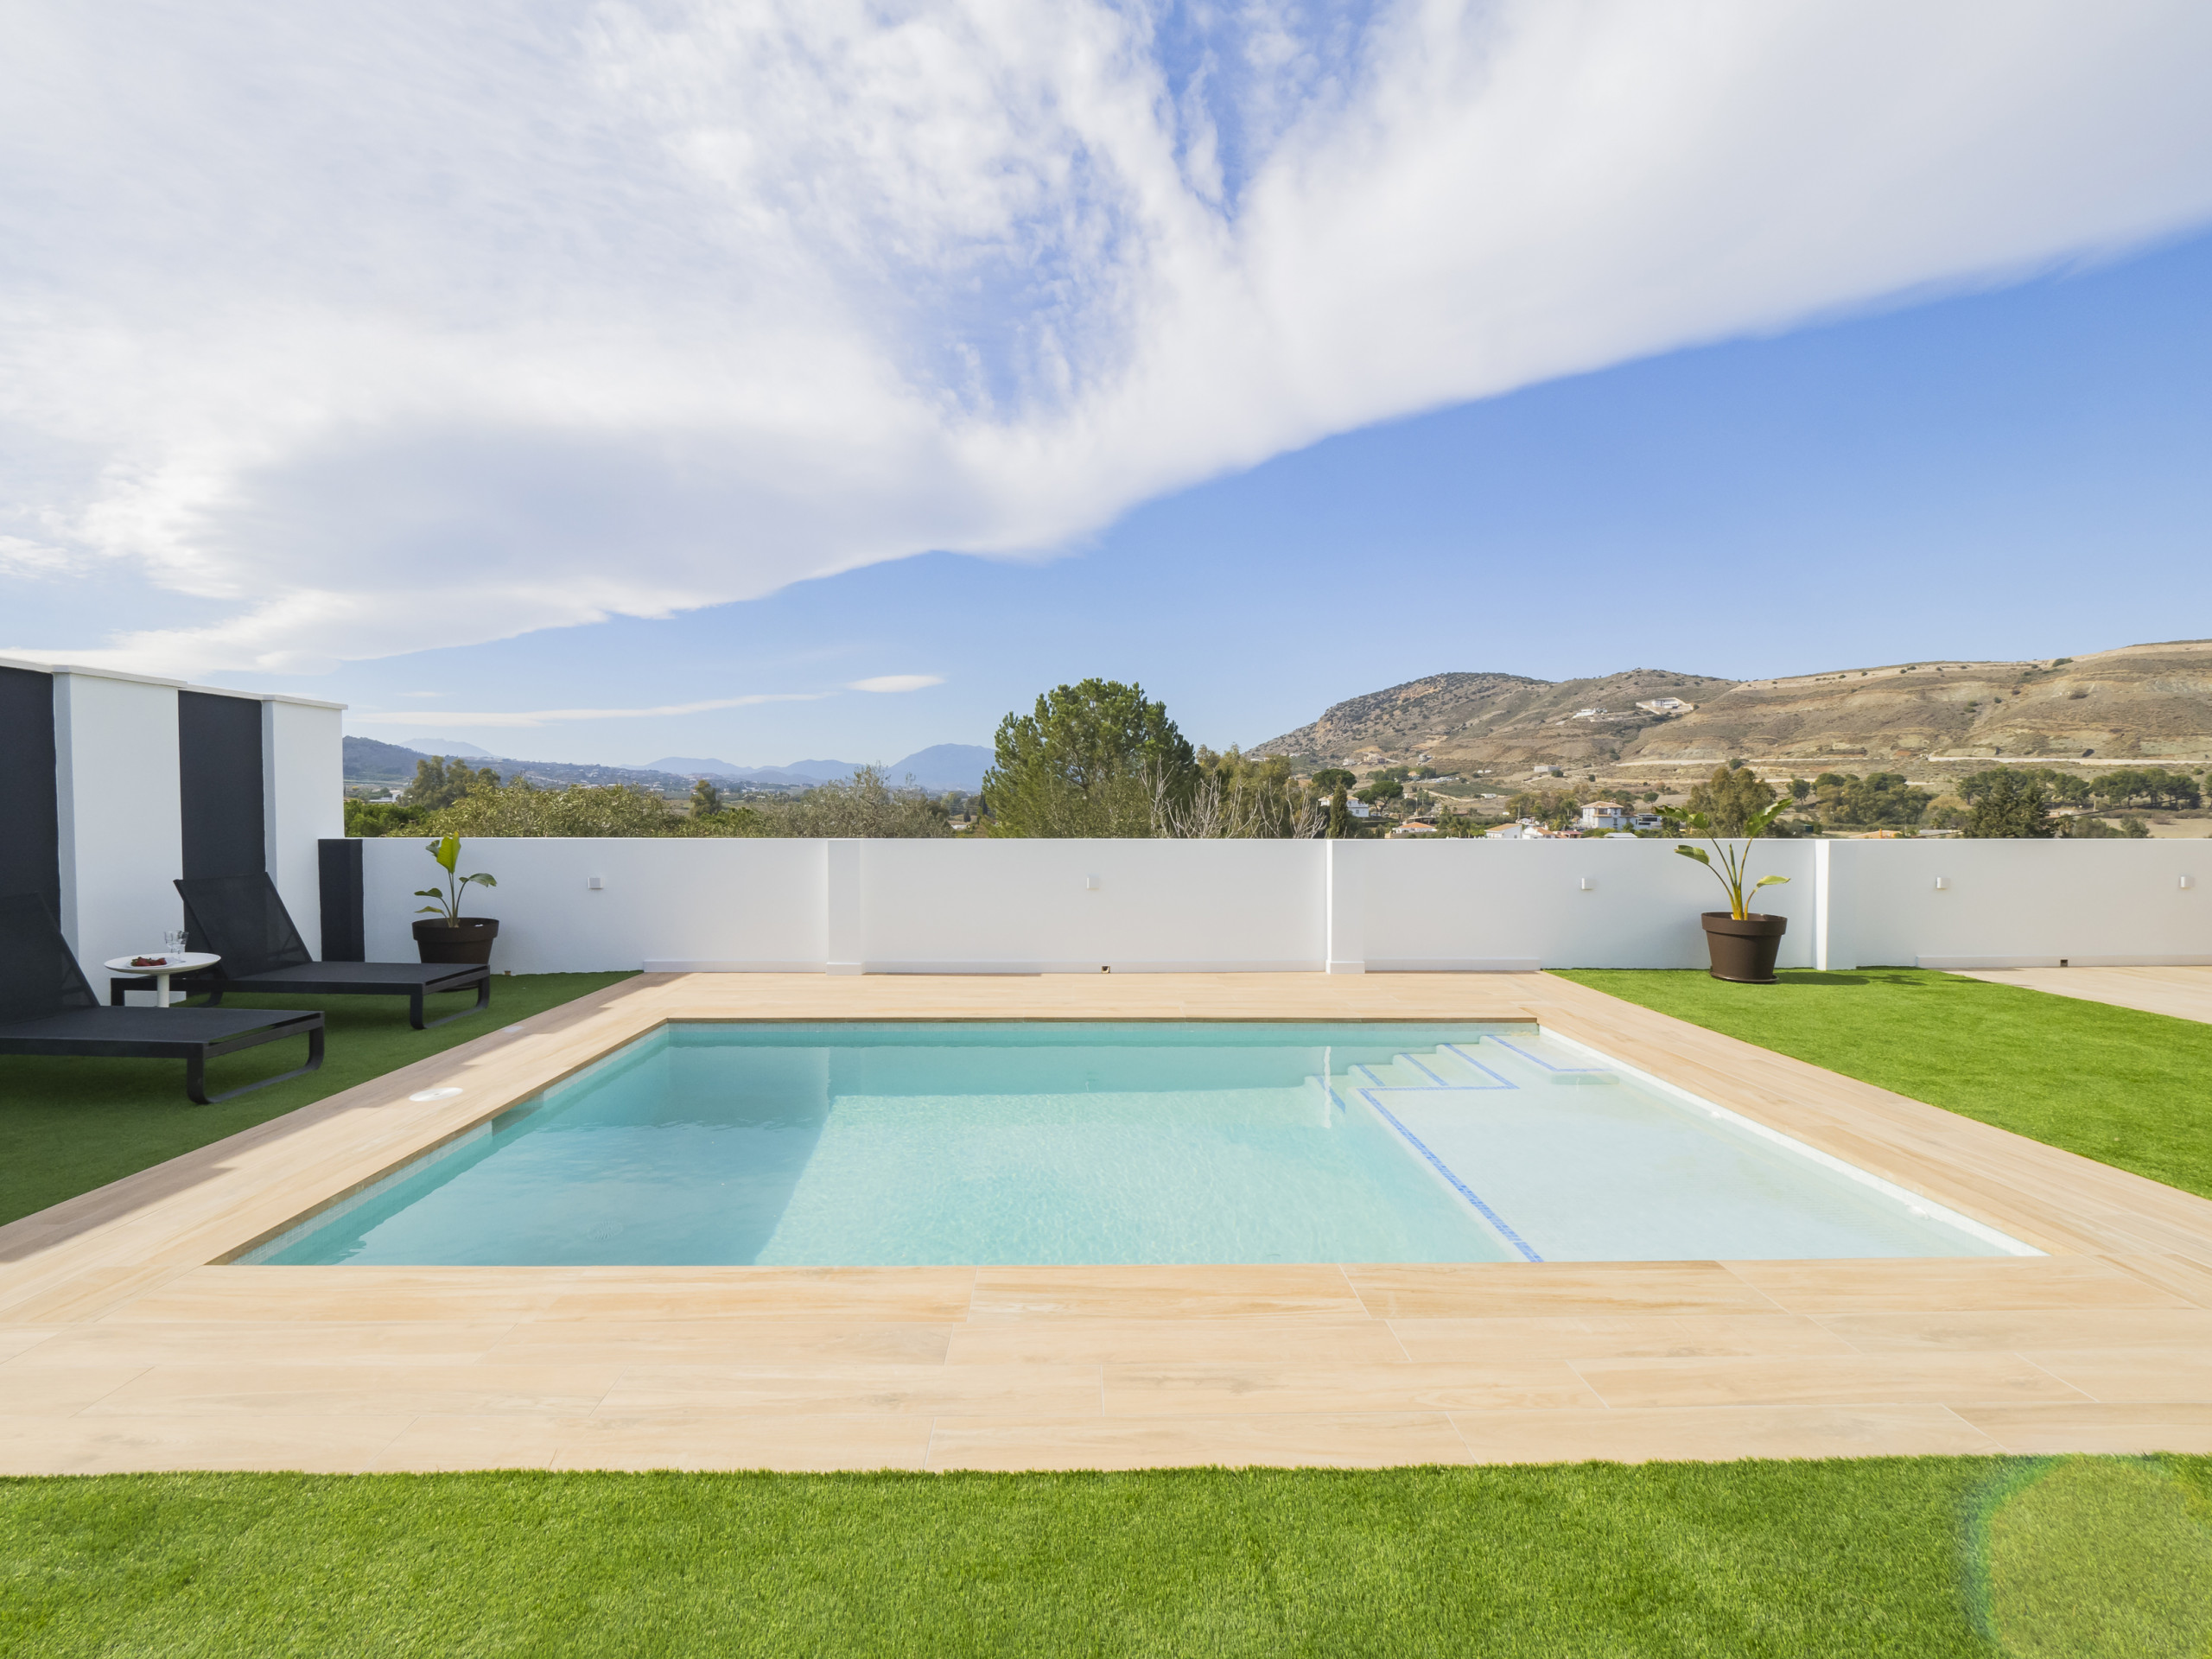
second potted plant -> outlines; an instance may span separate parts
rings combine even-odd
[[[461,876],[455,874],[461,843],[458,836],[449,833],[426,847],[447,874],[447,888],[418,890],[416,894],[435,901],[417,913],[436,918],[414,922],[412,931],[423,963],[487,964],[500,922],[492,918],[462,918],[460,902],[467,885],[497,886],[493,876],[480,873]]]
[[[1788,920],[1783,916],[1750,912],[1747,902],[1759,889],[1789,881],[1786,876],[1769,874],[1747,886],[1749,855],[1754,842],[1792,800],[1786,795],[1751,815],[1745,822],[1740,845],[1710,833],[1706,814],[1690,814],[1683,821],[1694,830],[1706,832],[1719,861],[1700,849],[1678,844],[1676,853],[1705,865],[1719,879],[1729,900],[1728,911],[1702,912],[1700,919],[1708,941],[1710,976],[1726,981],[1751,983],[1776,983],[1775,965]]]

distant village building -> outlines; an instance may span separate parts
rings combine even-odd
[[[1631,817],[1630,809],[1619,804],[1607,801],[1594,801],[1582,806],[1577,826],[1585,830],[1608,832],[1629,830]]]
[[[1661,715],[1670,715],[1690,712],[1696,705],[1675,697],[1669,696],[1640,701],[1636,703],[1637,708]]]

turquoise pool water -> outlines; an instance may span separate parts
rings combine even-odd
[[[660,1030],[270,1243],[245,1260],[285,1264],[942,1264],[1596,1260],[1966,1255],[2034,1252],[1983,1227],[1529,1026],[1074,1023],[673,1026]]]

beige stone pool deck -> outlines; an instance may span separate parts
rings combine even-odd
[[[2212,1451],[2212,1204],[1541,975],[941,976],[640,976],[0,1230],[0,1473],[238,1468],[344,1471],[496,1468],[1030,1469],[2082,1451]],[[2034,1243],[2044,1257],[1844,1262],[917,1268],[242,1267],[221,1264],[300,1217],[667,1020],[973,1018],[1532,1019]],[[460,1096],[417,1104],[410,1093],[449,1084]]]

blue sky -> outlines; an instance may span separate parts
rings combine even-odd
[[[2113,264],[1722,346],[1678,353],[1344,435],[1135,509],[1084,549],[1034,563],[929,554],[660,621],[626,620],[261,683],[342,695],[365,706],[443,708],[560,706],[589,663],[588,683],[625,704],[665,705],[796,687],[834,692],[822,701],[512,731],[465,728],[449,734],[536,758],[640,761],[674,753],[766,764],[809,757],[890,760],[933,741],[987,742],[999,717],[1049,685],[1092,674],[1141,680],[1199,740],[1251,744],[1310,718],[1329,702],[1440,670],[1504,671],[1554,679],[1645,665],[1738,677],[1936,656],[2032,658],[2212,632],[2212,238],[2196,238]],[[849,679],[891,671],[943,676],[944,684],[898,696],[835,691]]]
[[[1045,686],[1091,674],[1141,679],[1201,741],[1255,742],[1347,696],[1448,667],[1568,676],[1644,664],[1736,676],[1935,654],[2044,654],[2199,632],[2212,163],[2212,10],[2192,0],[918,0],[896,9],[763,0],[372,0],[372,4],[26,1],[0,82],[0,651],[346,700],[363,733],[445,735],[534,759],[890,760],[933,741],[978,741]]]

